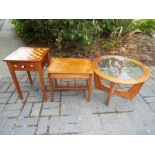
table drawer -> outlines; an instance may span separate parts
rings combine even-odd
[[[23,63],[16,62],[12,62],[14,63],[11,63],[12,68],[15,70],[36,70],[37,67],[35,63],[31,62],[24,62],[26,63],[22,62]]]

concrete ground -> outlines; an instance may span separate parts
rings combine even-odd
[[[13,25],[12,25],[10,20],[2,20],[0,26],[0,66],[1,70],[0,73],[0,77],[5,77],[10,76],[9,71],[8,73],[8,69],[5,63],[2,61],[3,59],[4,58],[18,48],[25,45],[24,44],[23,42],[18,36]]]
[[[32,74],[33,80],[34,81],[33,86],[30,86],[27,75],[23,73],[23,74],[18,75],[18,80],[19,78],[21,88],[24,95],[24,101],[21,101],[18,97],[17,93],[13,84],[11,78],[6,78],[1,80],[0,87],[0,134],[107,134],[121,135],[124,134],[133,134],[140,135],[155,134],[155,66],[152,70],[152,75],[149,81],[147,81],[141,90],[137,97],[136,97],[131,101],[122,98],[115,95],[113,95],[112,100],[109,106],[106,106],[105,103],[107,97],[107,93],[97,90],[93,88],[92,93],[92,97],[90,103],[86,101],[85,96],[86,94],[82,91],[55,91],[55,101],[50,103],[49,86],[47,76],[45,73],[44,76],[46,82],[48,97],[49,101],[43,103],[42,94],[39,81],[37,73]],[[67,85],[68,84],[74,84],[74,81],[70,82],[66,81],[62,82],[60,80],[59,84]],[[80,83],[84,84],[84,81],[76,81],[76,84]]]
[[[115,95],[113,95],[111,103],[107,107],[105,104],[107,93],[93,88],[92,93],[92,97],[90,103],[86,101],[85,96],[88,94],[81,91],[55,91],[55,101],[50,103],[49,84],[46,72],[44,72],[44,76],[48,95],[48,102],[43,102],[39,79],[36,73],[32,73],[33,81],[33,86],[30,86],[27,75],[24,73],[18,73],[18,78],[24,97],[23,101],[20,100],[16,91],[8,70],[4,63],[0,61],[1,70],[0,75],[1,75],[0,84],[0,135],[21,134],[25,135],[28,134],[32,135],[36,134],[87,134],[110,134],[114,135],[131,134],[140,135],[155,134],[155,67],[151,67],[151,77],[145,84],[138,95],[131,101],[122,98]],[[16,34],[12,25],[6,20],[0,33],[0,58],[1,60],[10,53],[19,47],[24,45]],[[72,82],[64,81],[65,82],[59,81],[59,84],[68,85],[73,84],[85,84],[85,81],[70,81]]]

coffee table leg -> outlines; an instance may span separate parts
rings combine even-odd
[[[39,71],[39,76],[40,82],[42,89],[44,100],[47,101],[47,96],[45,86],[43,75],[42,71],[42,67],[41,66],[39,70],[38,73]]]
[[[56,88],[58,85],[57,79],[54,79],[55,83]]]
[[[52,103],[54,101],[54,97],[53,88],[53,81],[50,75],[51,74],[48,74],[49,82],[50,91],[51,101]]]
[[[92,86],[92,75],[90,73],[88,81],[88,99],[86,100],[90,101],[91,94]]]
[[[15,71],[14,71],[9,63],[7,63],[9,68],[10,73],[12,77],[14,83],[17,91],[20,99],[23,99],[23,96],[18,82]]]
[[[33,83],[31,76],[30,71],[27,71],[28,76],[30,84],[32,85]]]
[[[115,83],[111,82],[110,88],[109,91],[109,95],[107,99],[107,103],[106,104],[108,105],[111,99],[112,95],[112,94],[114,91]]]

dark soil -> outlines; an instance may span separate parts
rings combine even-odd
[[[136,33],[138,34],[134,34],[121,38],[121,43],[118,45],[108,50],[106,50],[102,47],[105,41],[104,37],[103,39],[98,39],[89,49],[85,50],[78,50],[80,49],[76,46],[69,45],[62,49],[51,48],[53,49],[51,53],[52,56],[55,57],[83,57],[92,58],[103,55],[119,55],[135,59],[140,61],[148,65],[155,65],[155,39],[148,35],[140,33]]]
[[[95,44],[90,48],[92,48],[91,51],[93,51],[97,50],[99,52],[96,54],[101,55],[106,55],[110,54],[115,55],[119,55],[135,59],[140,61],[148,65],[155,65],[155,38],[152,38],[151,36],[144,34],[142,34],[138,33],[140,34],[135,34],[122,38],[122,43],[117,47],[115,47],[107,51],[102,49],[102,44],[104,44],[104,41],[100,40]],[[95,56],[97,55],[93,55],[93,57]]]

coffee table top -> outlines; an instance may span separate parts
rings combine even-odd
[[[25,47],[21,47],[9,55],[5,58],[2,60],[7,61],[41,61],[50,49],[48,48],[39,48]]]
[[[47,69],[48,73],[52,73],[65,74],[93,74],[93,70],[92,63],[90,59],[76,58],[52,58],[49,66]]]
[[[120,56],[107,55],[109,56],[104,56],[97,58],[94,59],[93,64],[95,73],[99,75],[101,77],[112,82],[126,84],[134,84],[143,82],[149,78],[150,73],[149,69],[145,65],[138,61]]]

